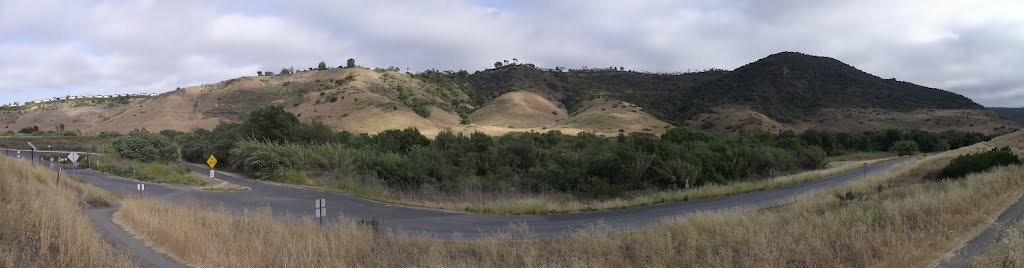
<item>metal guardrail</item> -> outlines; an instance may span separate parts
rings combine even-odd
[[[102,154],[96,153],[85,152],[75,151],[71,151],[49,150],[40,150],[22,149],[0,148],[0,151],[9,152],[16,152],[14,151],[26,152],[45,153],[60,153],[69,154],[73,152],[80,154],[95,155],[99,156]]]

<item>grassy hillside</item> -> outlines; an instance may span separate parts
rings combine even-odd
[[[507,92],[525,90],[539,93],[564,104],[573,113],[583,101],[599,96],[609,96],[639,105],[661,120],[677,124],[717,107],[726,106],[745,106],[783,122],[809,118],[822,109],[835,108],[875,108],[894,111],[911,111],[917,109],[982,109],[983,107],[958,94],[891,79],[885,79],[866,73],[835,59],[784,51],[730,71],[713,71],[677,74],[650,74],[621,71],[592,71],[558,72],[544,71],[528,65],[514,65],[473,73],[429,72],[416,75],[419,79],[446,87],[460,88],[470,96],[474,105],[482,105]]]
[[[1002,119],[965,97],[949,92],[871,75],[834,59],[784,51],[730,71],[714,69],[700,72],[658,74],[606,69],[587,69],[559,71],[538,68],[530,64],[516,64],[476,72],[431,70],[414,74],[381,69],[339,68],[277,76],[242,77],[217,83],[178,89],[153,98],[124,100],[102,103],[85,102],[12,108],[0,111],[4,131],[17,131],[28,126],[50,131],[64,124],[67,129],[91,133],[114,130],[124,132],[137,128],[186,131],[195,128],[214,128],[219,121],[236,122],[253,108],[269,105],[281,105],[307,122],[319,121],[337,130],[367,133],[414,127],[432,136],[446,129],[464,133],[481,132],[498,135],[510,132],[558,130],[567,133],[590,132],[605,136],[637,132],[658,134],[667,124],[708,132],[736,132],[749,129],[761,129],[777,133],[786,130],[826,129],[841,131],[875,131],[889,128],[926,129],[930,131],[961,130],[988,133],[1008,133],[1020,126]],[[607,107],[594,104],[601,102],[613,103]]]
[[[1020,108],[1008,108],[996,107],[992,107],[987,109],[994,111],[1002,117],[1014,122],[1018,124],[1024,125],[1024,107]]]
[[[0,156],[0,207],[0,267],[135,267],[131,260],[120,250],[110,246],[92,226],[86,213],[89,208],[110,206],[117,199],[113,195],[96,187],[68,178],[67,174],[61,175],[61,181],[57,184],[57,174],[52,170],[39,166],[30,164],[26,161],[8,157]]]

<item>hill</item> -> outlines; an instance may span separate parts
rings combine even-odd
[[[1024,125],[1024,107],[1020,108],[1013,108],[993,107],[989,108],[989,110],[993,111],[1002,117],[1008,120],[1015,122],[1019,124]]]
[[[748,129],[775,131],[817,128],[835,130],[871,130],[888,128],[940,130],[955,129],[988,133],[1005,132],[1018,127],[965,97],[949,92],[871,75],[834,59],[784,51],[730,71],[722,70],[664,74],[644,73],[614,69],[551,70],[538,68],[530,64],[516,64],[476,72],[431,70],[413,74],[380,69],[346,68],[299,72],[291,75],[241,77],[217,83],[178,89],[155,97],[106,102],[48,103],[0,111],[0,122],[8,132],[34,126],[53,130],[63,124],[66,129],[93,133],[112,130],[124,132],[135,128],[184,130],[215,127],[219,121],[236,121],[256,107],[273,104],[283,106],[305,121],[320,121],[338,130],[366,133],[374,133],[389,129],[415,127],[430,136],[447,128],[457,132],[480,132],[498,134],[514,131],[538,131],[557,130],[571,134],[585,131],[607,136],[635,132],[659,134],[672,125],[713,132],[730,132]]]

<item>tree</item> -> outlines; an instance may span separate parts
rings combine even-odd
[[[257,71],[258,76],[263,76],[263,71]]]
[[[282,68],[282,70],[280,72],[281,75],[287,75],[293,73],[287,68]]]
[[[318,65],[317,70],[327,70],[327,66],[326,66],[325,62],[321,61]]]
[[[356,67],[356,64],[354,59],[353,58],[349,58],[346,63],[346,68],[352,68]]]
[[[32,133],[39,132],[39,130],[38,126],[33,126],[31,127],[26,127],[19,130],[19,133],[28,134]]]
[[[245,134],[258,140],[266,140],[278,142],[289,141],[292,137],[292,131],[299,124],[299,120],[297,116],[284,110],[283,106],[274,105],[270,106],[265,106],[252,111],[243,123]]]
[[[890,150],[896,152],[901,156],[907,155],[911,155],[919,150],[917,143],[911,140],[901,140],[895,142]]]
[[[499,68],[503,66],[502,62],[498,61],[499,62],[495,62],[494,66],[495,68]]]
[[[178,160],[179,155],[178,146],[165,136],[151,133],[144,129],[132,131],[127,135],[119,137],[113,142],[112,147],[116,149],[122,157],[143,162],[166,162]]]

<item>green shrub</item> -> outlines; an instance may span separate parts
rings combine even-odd
[[[292,169],[283,169],[285,170],[280,170],[273,173],[265,179],[272,181],[283,183],[303,185],[311,185],[312,181],[304,172]]]
[[[187,168],[182,165],[173,165],[153,163],[139,165],[139,170],[135,178],[141,180],[154,182],[180,184],[197,184],[202,182],[199,178],[195,177]]]
[[[919,151],[918,145],[915,141],[909,140],[901,140],[894,143],[890,151],[895,152],[901,156],[911,155]]]
[[[179,156],[177,145],[171,142],[168,138],[161,135],[150,133],[144,129],[131,131],[128,135],[119,137],[113,142],[112,147],[118,151],[119,155],[126,158],[143,162],[167,162],[176,161]]]
[[[826,152],[821,148],[817,146],[808,146],[802,148],[799,150],[800,164],[803,168],[810,169],[818,169],[823,167],[826,163]]]
[[[952,160],[949,165],[943,168],[937,177],[939,179],[961,178],[968,174],[975,173],[979,173],[990,169],[994,167],[1011,165],[1016,164],[1020,164],[1021,160],[1007,148],[996,149],[991,150],[991,151],[960,156]]]

